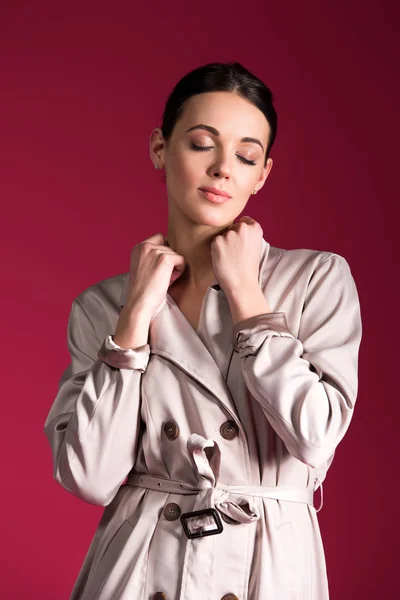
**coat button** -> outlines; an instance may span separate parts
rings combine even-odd
[[[220,432],[222,437],[228,440],[231,440],[237,437],[239,433],[239,430],[235,422],[231,421],[226,421],[226,422],[222,424],[220,428]]]
[[[224,595],[221,599],[222,600],[239,600],[237,596],[234,594],[229,593],[229,594]]]
[[[163,592],[157,592],[152,596],[152,600],[168,600],[167,595]]]
[[[169,521],[173,521],[180,517],[181,511],[180,507],[175,503],[169,503],[164,507],[163,511],[164,517]]]
[[[164,424],[164,432],[166,436],[169,440],[174,440],[178,437],[179,433],[179,428],[177,424],[173,421],[169,421]]]

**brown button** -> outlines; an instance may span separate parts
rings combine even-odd
[[[222,600],[239,600],[237,596],[234,594],[229,593],[229,594],[224,595],[221,599]]]
[[[169,421],[164,424],[164,432],[168,439],[173,440],[174,440],[178,437],[179,433],[179,428],[177,424],[173,421]]]
[[[222,424],[220,428],[220,432],[222,437],[228,440],[231,440],[238,436],[239,430],[235,422],[231,421],[226,421],[226,422]]]
[[[163,592],[157,592],[153,595],[152,600],[168,600],[167,595]]]
[[[164,507],[163,511],[164,517],[169,521],[173,521],[180,517],[181,511],[180,506],[175,503],[169,503]]]

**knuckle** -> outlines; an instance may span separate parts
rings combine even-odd
[[[153,246],[148,240],[146,240],[142,242],[141,241],[140,245],[143,251],[145,252],[149,252],[152,250]]]

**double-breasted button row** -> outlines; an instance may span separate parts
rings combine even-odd
[[[168,600],[167,594],[164,594],[164,592],[156,592],[153,596],[152,600]],[[221,600],[239,600],[239,598],[234,594],[225,594],[225,596],[222,596]]]
[[[223,438],[227,440],[231,440],[237,437],[239,433],[239,429],[237,425],[234,421],[228,420],[221,425],[220,429],[220,433]],[[171,420],[166,422],[163,427],[163,431],[167,438],[172,441],[176,439],[179,435],[179,427],[176,422]]]
[[[181,510],[178,504],[174,503],[170,503],[166,504],[163,510],[163,514],[165,518],[169,521],[173,521],[179,518],[181,514]]]
[[[179,428],[176,422],[174,421],[169,421],[164,424],[164,425],[163,429],[166,436],[171,441],[176,439],[179,435]]]
[[[167,595],[163,592],[157,592],[153,595],[152,600],[168,600]],[[229,594],[224,595],[221,599],[222,600],[239,600],[239,598],[234,594],[229,593]]]
[[[239,431],[238,427],[234,421],[229,420],[227,421],[221,425],[220,430],[221,435],[224,439],[231,440],[237,437],[239,433]]]

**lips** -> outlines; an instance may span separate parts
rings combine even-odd
[[[199,188],[199,192],[204,196],[211,202],[215,204],[223,204],[230,200],[230,197],[225,195],[217,194],[204,190]]]
[[[230,198],[231,196],[226,192],[213,187],[201,187],[203,188],[198,188],[202,191],[210,192],[211,193],[216,195],[220,195],[224,197]]]

